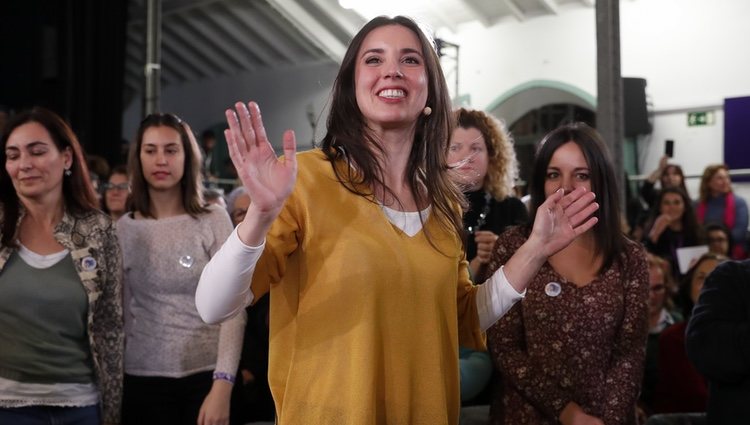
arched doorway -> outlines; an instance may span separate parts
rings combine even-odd
[[[562,124],[574,121],[584,121],[595,128],[596,122],[596,102],[593,96],[578,88],[561,82],[546,80],[534,80],[515,87],[497,98],[487,110],[490,114],[505,121],[515,141],[515,148],[520,167],[519,177],[523,181],[519,185],[523,187],[528,180],[535,151],[535,145],[547,133]]]

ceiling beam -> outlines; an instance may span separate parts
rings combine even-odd
[[[186,12],[191,10],[203,8],[212,4],[225,2],[227,0],[167,0],[161,2],[162,9],[161,11],[162,19],[170,15]],[[128,26],[136,25],[145,23],[145,13],[141,14],[138,18],[132,19],[128,22]],[[137,1],[133,1],[133,6],[141,8],[145,8],[145,5],[141,4]]]
[[[246,45],[247,51],[256,57],[266,66],[277,65],[280,60],[292,64],[299,55],[283,41],[284,37],[280,36],[275,28],[265,20],[259,17],[257,12],[248,10],[246,6],[232,2],[222,4],[225,13],[212,16],[217,22],[222,24],[229,32],[241,35],[242,43]]]
[[[514,0],[504,0],[504,2],[509,9],[513,15],[519,22],[523,22],[526,18],[525,14],[515,2]]]
[[[344,8],[339,5],[337,0],[309,0],[314,5],[323,13],[327,15],[352,38],[359,30],[365,22],[359,15]]]
[[[305,10],[294,0],[267,0],[270,6],[282,15],[310,40],[312,41],[328,55],[332,59],[338,63],[342,61],[347,47]]]
[[[140,82],[138,89],[139,92],[142,91],[145,80],[145,72],[144,68],[145,64],[145,56],[143,44],[135,42],[132,38],[126,43],[126,68],[132,71]],[[189,78],[189,75],[179,71],[167,74],[163,72],[163,66],[162,68],[161,78],[167,83],[175,82]]]
[[[188,57],[191,53],[191,46],[180,40],[168,27],[163,28],[162,49],[162,58],[161,62],[162,76],[172,71],[176,74],[185,76],[181,81],[194,81],[211,76],[214,72],[201,62],[196,60],[195,56]]]
[[[219,45],[244,71],[255,71],[261,65],[275,64],[276,60],[263,48],[258,48],[256,44],[249,45],[246,40],[248,33],[250,27],[239,24],[236,19],[229,19],[229,12],[219,11],[214,11],[214,13],[206,14],[204,17],[210,25],[214,27],[215,31],[210,30],[201,25],[202,29],[206,37],[211,38],[215,44]],[[219,29],[224,34],[219,35]]]
[[[295,52],[292,63],[306,62],[310,60],[319,60],[323,58],[331,61],[330,56],[325,53],[317,44],[307,38],[305,34],[298,30],[283,16],[270,6],[266,7],[258,7],[256,14],[258,19],[268,21],[268,27],[272,29],[269,33],[277,37],[281,29],[283,37],[283,43],[289,46],[290,50]]]
[[[178,25],[165,25],[163,29],[162,47],[163,51],[169,48],[174,56],[178,57],[183,63],[187,64],[200,75],[201,78],[210,77],[214,77],[218,75],[216,68],[211,61],[204,49],[194,48],[192,44],[196,42],[195,38],[182,27]],[[172,63],[167,61],[165,56],[162,60],[162,67],[167,66],[176,66]]]
[[[230,73],[236,73],[242,67],[231,59],[232,55],[226,53],[223,47],[226,41],[218,40],[211,36],[216,33],[208,31],[202,23],[196,23],[183,15],[175,15],[170,18],[175,25],[170,25],[170,28],[184,43],[192,46],[191,51],[193,54],[203,56],[201,59],[207,65],[212,68],[215,74],[224,74],[226,70]]]
[[[135,91],[135,92],[140,93],[143,89],[143,81],[140,80],[134,75],[130,72],[126,72],[124,77],[125,81],[125,85],[129,87]]]
[[[449,29],[452,33],[456,33],[457,29],[453,19],[446,15],[440,7],[431,7],[428,9],[428,13],[433,15],[439,22],[439,25],[435,25],[432,29],[434,33],[437,29],[441,26]]]
[[[471,0],[461,0],[461,2],[477,21],[478,21],[485,27],[490,27],[492,24],[491,20],[487,17],[485,13],[479,9],[475,3]]]
[[[549,13],[553,15],[557,15],[559,11],[559,8],[557,3],[556,0],[539,0],[545,10],[549,12]]]

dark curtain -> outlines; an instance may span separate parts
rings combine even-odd
[[[120,161],[120,154],[127,12],[127,2],[123,0],[26,0],[0,2],[0,29],[2,66],[0,64],[0,104],[16,110],[38,105],[53,109],[69,121],[84,147],[86,153],[102,156],[112,163]]]
[[[65,92],[65,110],[87,152],[104,157],[113,165],[120,161],[120,153],[122,118],[122,100],[124,84],[125,49],[127,14],[127,2],[123,0],[64,0],[65,13],[60,15],[61,53],[63,59],[61,63]]]

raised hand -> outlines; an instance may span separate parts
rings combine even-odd
[[[577,237],[589,230],[597,223],[598,219],[591,215],[600,207],[595,201],[595,195],[581,186],[566,195],[563,195],[563,190],[561,189],[549,196],[537,210],[533,228],[529,239],[535,239],[543,254],[548,257],[558,252],[567,246]]]
[[[653,243],[657,243],[658,240],[662,234],[666,229],[675,219],[675,218],[667,214],[660,214],[654,221],[650,231],[648,237]]]
[[[283,136],[284,159],[278,158],[266,134],[258,105],[250,101],[247,106],[239,102],[235,105],[235,110],[228,109],[225,113],[229,127],[225,132],[230,156],[239,176],[251,199],[251,203],[245,218],[245,222],[250,222],[250,228],[245,226],[244,232],[240,232],[240,238],[246,243],[254,245],[261,241],[266,229],[279,213],[284,202],[293,189],[297,174],[296,149],[296,141],[293,131],[287,130]]]
[[[567,195],[563,195],[563,190],[561,189],[549,196],[537,210],[533,228],[528,240],[518,249],[505,265],[504,273],[511,285],[519,292],[524,291],[529,283],[549,257],[566,247],[576,238],[590,229],[597,223],[598,219],[591,216],[598,208],[594,194],[580,186]]]

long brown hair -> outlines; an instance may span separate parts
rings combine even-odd
[[[200,150],[190,127],[174,114],[168,113],[153,113],[144,118],[139,127],[135,141],[130,150],[128,164],[128,171],[131,181],[131,209],[137,211],[145,217],[153,217],[150,195],[148,189],[148,184],[144,176],[140,156],[145,131],[149,128],[162,126],[174,129],[179,135],[185,156],[184,163],[184,173],[180,183],[183,207],[187,213],[194,217],[209,211],[204,205],[202,190],[201,155]]]
[[[62,192],[65,209],[75,213],[82,213],[98,209],[99,204],[92,184],[90,180],[88,170],[79,141],[69,125],[58,115],[53,111],[40,107],[35,107],[27,111],[22,112],[12,117],[5,127],[0,144],[0,160],[3,165],[0,175],[0,201],[3,211],[2,238],[0,242],[4,246],[15,246],[16,227],[20,212],[20,201],[5,166],[7,159],[5,148],[12,132],[22,125],[33,122],[38,124],[45,128],[50,135],[57,149],[61,152],[70,148],[72,160],[70,168],[70,175],[63,176]]]
[[[656,200],[650,212],[645,234],[648,235],[656,220],[661,214],[661,205],[664,198],[667,194],[675,194],[681,197],[684,207],[683,213],[680,219],[682,227],[682,234],[687,236],[684,241],[695,244],[702,243],[704,238],[704,233],[700,225],[697,220],[695,212],[690,197],[683,190],[678,187],[669,187],[667,188],[662,188],[658,194]]]
[[[391,25],[403,26],[415,33],[421,45],[428,81],[428,95],[426,103],[433,111],[429,116],[420,115],[417,120],[413,143],[406,171],[408,183],[418,205],[430,204],[439,221],[458,236],[462,234],[462,217],[459,207],[464,205],[462,194],[448,176],[446,163],[447,148],[452,129],[451,103],[444,77],[434,45],[413,20],[402,16],[392,18],[381,16],[370,20],[354,37],[348,47],[332,89],[330,114],[327,120],[327,133],[322,142],[322,149],[330,162],[338,180],[351,192],[374,201],[372,188],[379,186],[390,192],[384,183],[384,172],[377,159],[382,150],[372,131],[367,125],[357,103],[355,83],[355,70],[358,53],[366,36],[375,29]],[[337,160],[342,160],[357,167],[336,167]]]

